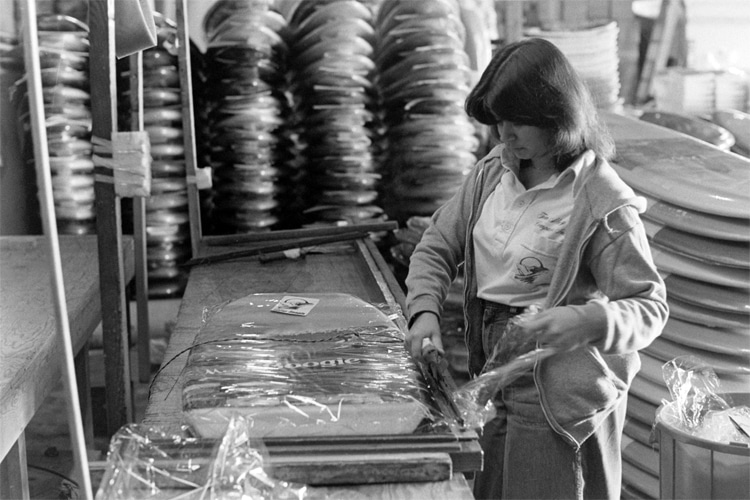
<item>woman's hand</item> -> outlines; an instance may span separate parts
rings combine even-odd
[[[565,350],[573,349],[596,341],[601,336],[602,332],[595,319],[586,316],[578,308],[562,306],[545,310],[535,314],[525,315],[517,317],[518,325],[525,333],[534,337],[542,346],[550,346]]]
[[[406,334],[405,341],[405,345],[406,349],[416,361],[423,361],[423,356],[422,347],[423,343],[423,339],[430,339],[441,354],[444,354],[444,349],[442,343],[441,334],[438,316],[434,313],[425,311],[419,314]]]

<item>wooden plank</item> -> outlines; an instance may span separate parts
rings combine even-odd
[[[619,69],[621,85],[620,95],[622,96],[626,104],[634,104],[638,82],[639,47],[640,43],[640,25],[632,14],[629,18],[625,18],[617,19],[619,30],[618,42],[619,64]]]
[[[305,486],[305,491],[310,498],[345,498],[395,500],[474,500],[470,485],[463,474],[455,474],[449,480],[421,482],[397,482],[369,484],[354,484],[319,486]],[[188,467],[181,468],[176,480],[170,482],[170,475],[149,474],[147,478],[134,475],[148,484],[156,485],[160,494],[166,498],[196,498],[205,493],[205,481],[201,481],[199,477],[208,471],[204,468],[211,463],[198,464],[191,462]],[[91,470],[103,470],[112,465],[104,462],[90,462]],[[171,473],[174,469],[174,462],[165,466],[173,468],[161,468],[158,470]],[[298,489],[299,482],[290,486]],[[191,475],[190,470],[196,470]]]
[[[371,256],[376,266],[392,295],[395,302],[401,309],[401,313],[405,315],[406,303],[406,299],[405,294],[401,286],[397,281],[390,268],[380,252],[377,248],[372,240],[368,238],[364,240],[364,244]]]
[[[444,453],[433,453],[415,452],[413,453],[385,454],[374,454],[364,453],[352,455],[338,455],[334,456],[310,454],[284,457],[271,456],[270,465],[270,475],[278,480],[313,485],[333,485],[352,484],[355,480],[357,484],[440,481],[451,479],[452,473],[452,462],[450,456]]]
[[[339,235],[356,232],[372,232],[389,231],[398,229],[398,223],[394,221],[388,221],[384,222],[367,223],[343,226],[329,226],[299,229],[281,230],[276,230],[268,232],[261,232],[240,234],[224,235],[211,235],[204,237],[202,241],[206,246],[229,245],[237,245],[249,243],[267,242],[281,240],[292,240],[302,238],[325,236]]]
[[[334,235],[306,238],[300,238],[293,240],[287,240],[269,244],[261,243],[257,243],[241,250],[233,250],[221,252],[214,251],[210,254],[206,255],[200,255],[187,261],[184,266],[207,265],[230,260],[235,260],[241,258],[259,258],[264,262],[277,259],[285,256],[284,251],[298,249],[316,247],[327,244],[333,244],[348,241],[356,240],[366,236],[366,233],[354,232]]]
[[[651,96],[651,90],[654,76],[665,67],[668,59],[681,10],[680,2],[676,0],[663,0],[660,13],[653,27],[644,62],[636,92],[636,104],[645,103]]]
[[[46,259],[46,250],[41,236],[1,236],[0,241],[0,373],[0,456],[4,455],[34,414],[59,378],[60,358],[59,340],[55,336],[54,317],[51,304],[50,283],[47,268],[38,264]],[[79,352],[101,320],[97,237],[93,235],[80,236],[60,235],[60,247],[73,352]],[[125,274],[130,278],[133,274],[132,257],[126,261]],[[125,238],[124,249],[132,253],[132,238]]]
[[[147,238],[146,209],[146,198],[137,195],[132,201],[133,223],[133,234],[135,246],[135,263],[136,267],[135,278],[136,311],[137,319],[137,345],[138,377],[140,382],[144,383],[149,381],[151,372],[150,353],[150,334],[148,304]],[[143,108],[143,52],[139,51],[129,57],[130,76],[129,80],[131,117],[131,130],[140,132],[144,131]]]
[[[311,498],[354,498],[390,500],[420,500],[424,499],[437,500],[474,500],[471,489],[465,477],[460,474],[455,474],[450,481],[437,481],[413,483],[358,484],[341,487],[331,486],[324,487],[320,486],[313,486],[307,488]]]
[[[113,175],[110,169],[95,166],[95,174],[101,177],[95,183],[96,224],[100,259],[99,263],[104,352],[106,361],[106,389],[107,425],[108,432],[111,436],[124,424],[133,421],[134,416],[131,391],[129,355],[122,242],[122,225],[120,199],[115,193],[114,184],[103,180]],[[110,140],[113,132],[117,131],[117,102],[114,27],[114,0],[89,2],[90,47],[90,63],[89,67],[92,120],[92,137]]]
[[[89,342],[87,341],[75,356],[75,367],[80,409],[85,442],[90,444],[94,443],[93,409],[92,405],[90,375],[89,348]]]
[[[0,458],[0,498],[7,499],[29,499],[30,495],[25,438],[23,432],[14,444],[9,452],[4,458]]]

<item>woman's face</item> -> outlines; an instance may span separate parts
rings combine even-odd
[[[501,121],[496,127],[501,142],[518,158],[522,160],[535,160],[545,158],[549,155],[551,132],[545,129],[529,125],[521,125],[508,121]]]

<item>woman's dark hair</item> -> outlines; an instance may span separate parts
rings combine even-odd
[[[552,131],[552,151],[559,169],[563,169],[577,156],[587,149],[591,149],[600,157],[611,159],[614,155],[614,143],[599,119],[597,111],[587,87],[565,56],[553,43],[541,38],[529,38],[508,44],[497,51],[466,100],[465,107],[467,113],[481,123],[491,126],[491,134],[498,139],[494,125],[502,121],[508,121],[518,124],[535,126]]]

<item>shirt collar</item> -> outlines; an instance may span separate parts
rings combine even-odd
[[[572,182],[576,179],[583,169],[589,167],[595,163],[596,154],[591,150],[587,150],[577,157],[573,163],[557,176],[555,183],[556,184],[570,177]],[[512,154],[505,148],[503,144],[499,144],[492,149],[487,155],[490,159],[495,158],[499,159],[501,166],[506,170],[512,172],[517,176],[520,168],[520,160]]]

